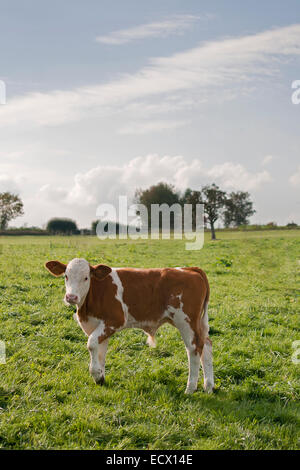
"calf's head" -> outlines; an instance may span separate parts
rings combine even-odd
[[[79,258],[73,258],[67,265],[58,261],[48,261],[45,265],[46,269],[53,275],[57,277],[63,275],[64,275],[65,279],[66,293],[63,301],[68,305],[82,305],[90,287],[91,280],[92,276],[99,280],[103,280],[111,271],[111,268],[105,265],[101,264],[92,267],[85,259]]]

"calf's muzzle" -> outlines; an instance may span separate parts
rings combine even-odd
[[[70,294],[66,294],[65,298],[68,303],[72,304],[76,304],[78,301],[78,296],[76,295]]]

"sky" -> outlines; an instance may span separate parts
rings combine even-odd
[[[0,79],[6,88],[6,104],[0,104],[0,191],[10,191],[19,194],[24,203],[24,215],[10,223],[14,226],[44,226],[51,217],[68,217],[77,221],[79,227],[89,227],[96,218],[96,208],[103,203],[117,204],[119,195],[127,195],[130,202],[137,188],[145,188],[160,181],[171,183],[181,192],[188,187],[199,190],[205,184],[215,183],[228,192],[240,190],[250,192],[256,211],[250,222],[285,224],[292,221],[300,223],[300,105],[297,90],[292,88],[293,81],[300,80],[300,2],[296,0],[250,0],[243,2],[236,0],[201,1],[197,0],[153,0],[149,2],[138,0],[51,0],[0,0]]]

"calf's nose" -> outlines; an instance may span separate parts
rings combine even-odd
[[[70,294],[66,294],[66,301],[70,303],[76,303],[78,300],[78,296],[76,295]]]

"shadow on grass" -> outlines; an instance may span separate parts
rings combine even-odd
[[[167,421],[170,416],[177,416],[178,411],[182,414],[185,410],[192,420],[196,420],[197,428],[197,438],[202,437],[206,438],[214,435],[213,428],[227,424],[229,429],[232,425],[238,425],[252,433],[269,444],[269,437],[268,427],[276,426],[277,430],[274,436],[274,447],[278,444],[281,438],[279,433],[292,426],[299,429],[300,421],[296,402],[290,402],[287,406],[283,400],[283,394],[266,390],[256,389],[242,390],[238,387],[223,389],[218,389],[211,395],[207,395],[202,389],[202,384],[200,380],[197,392],[191,395],[185,395],[181,379],[176,380],[168,375],[163,382],[158,378],[156,383],[152,381],[141,384],[133,389],[128,384],[128,395],[135,400],[137,409],[141,405],[142,397],[147,395],[154,408],[158,408],[160,417],[165,403],[167,404],[164,412]],[[159,423],[154,416],[149,419],[146,408],[144,418],[139,417],[135,422],[134,416],[132,421],[126,417],[125,422],[119,421],[119,438],[126,437],[126,448],[147,448],[148,443],[154,444],[162,432]],[[178,431],[176,425],[167,435],[167,444],[177,447],[180,441],[180,448],[188,448],[191,444],[187,434]],[[107,445],[111,436],[97,435],[98,443],[102,446]],[[149,420],[147,429],[143,428],[143,419]],[[108,388],[113,391],[113,385],[108,383]],[[164,445],[162,440],[158,445]]]
[[[280,394],[275,394],[265,391],[259,393],[259,395],[252,391],[238,391],[228,397],[226,392],[220,390],[211,396],[209,400],[203,400],[201,406],[206,409],[208,413],[213,413],[216,418],[218,415],[221,421],[225,419],[229,422],[232,421],[240,423],[244,421],[255,423],[264,423],[284,425],[300,425],[300,420],[296,413],[296,404],[291,403],[288,409],[285,405]]]

